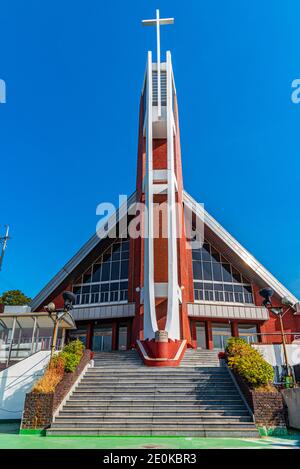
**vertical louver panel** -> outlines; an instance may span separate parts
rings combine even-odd
[[[161,71],[161,105],[166,107],[167,95],[166,72],[167,71]],[[153,71],[152,73],[153,87],[153,98],[152,102],[153,106],[157,106],[158,104],[158,88],[157,75],[157,71]]]

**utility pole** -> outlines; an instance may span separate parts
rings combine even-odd
[[[10,239],[9,234],[9,227],[7,224],[6,229],[6,233],[4,237],[0,237],[0,245],[2,245],[0,259],[0,270],[1,272],[3,261],[4,255],[7,245],[8,240]]]

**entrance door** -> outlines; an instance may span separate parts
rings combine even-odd
[[[127,343],[128,329],[127,325],[120,325],[119,327],[118,346],[118,350],[127,350]]]
[[[196,332],[197,348],[206,349],[206,335],[205,328],[205,324],[204,322],[202,323],[196,323]]]
[[[107,326],[105,327],[100,327],[94,328],[93,341],[93,351],[111,351],[112,349],[112,328],[111,326]]]
[[[231,336],[231,328],[229,324],[223,323],[213,323],[212,326],[212,332],[214,348],[217,349],[221,350],[225,350],[227,342],[227,341]]]

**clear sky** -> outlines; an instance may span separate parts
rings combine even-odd
[[[96,0],[0,0],[0,76],[7,84],[7,103],[0,106],[0,195],[0,225],[11,224],[11,237],[0,277],[0,291],[17,288],[32,296],[38,292],[96,230],[96,205],[105,201],[116,203],[120,194],[131,194],[135,188],[139,100],[148,49],[155,50],[155,30],[141,27],[140,20],[155,16],[155,8],[160,8],[162,16],[175,16],[175,25],[162,27],[162,50],[171,49],[179,104],[185,189],[195,198],[256,257],[294,293],[300,295],[299,208],[300,191],[299,162],[300,106],[291,102],[291,82],[300,76],[300,0],[169,0],[110,1]]]

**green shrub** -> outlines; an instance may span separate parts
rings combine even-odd
[[[78,339],[77,339],[73,341],[64,346],[63,352],[70,353],[82,356],[84,348],[84,346],[82,342]]]
[[[274,371],[272,366],[267,362],[264,359],[260,352],[247,343],[244,339],[236,338],[232,338],[228,340],[226,350],[228,361],[228,366],[235,372],[242,376],[251,387],[255,388],[268,385],[274,378]]]
[[[64,371],[68,373],[73,372],[74,372],[76,368],[80,362],[81,356],[78,354],[71,353],[63,351],[61,354],[62,358],[63,357],[65,365],[64,366]]]

